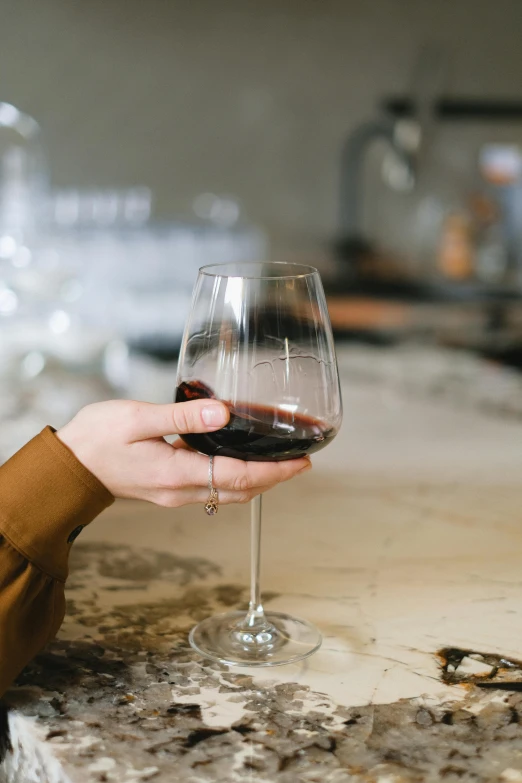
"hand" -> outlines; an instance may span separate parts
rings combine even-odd
[[[64,427],[57,432],[57,436],[74,454],[78,460],[100,480],[115,497],[146,500],[162,506],[176,507],[191,503],[205,503],[209,496],[208,485],[209,458],[190,450],[180,439],[172,445],[163,440],[165,435],[216,431],[228,422],[229,412],[226,406],[218,401],[203,399],[187,402],[161,405],[130,401],[111,401],[93,404],[84,408]],[[219,491],[220,504],[247,502],[257,495],[311,468],[311,462],[307,457],[281,462],[250,462],[217,456],[214,461],[214,485]]]

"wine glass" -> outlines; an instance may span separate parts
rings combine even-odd
[[[316,452],[332,440],[341,425],[342,407],[338,374],[330,322],[320,276],[315,268],[298,264],[261,262],[220,264],[200,268],[181,350],[175,398],[177,402],[206,397],[222,400],[230,409],[230,422],[218,432],[182,435],[187,444],[203,454],[257,461],[287,460]],[[263,611],[260,592],[260,546],[262,501],[260,496],[251,501],[251,592],[248,612],[231,612],[205,619],[191,631],[189,639],[192,647],[204,656],[223,663],[247,666],[272,666],[298,661],[312,654],[321,644],[320,632],[307,621],[282,613]]]

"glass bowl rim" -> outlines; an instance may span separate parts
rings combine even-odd
[[[291,262],[265,261],[259,261],[255,262],[230,262],[218,264],[213,264],[202,266],[199,270],[198,274],[213,277],[266,280],[291,279],[303,278],[319,274],[317,268],[310,265]],[[250,274],[232,274],[218,271],[226,268],[241,267],[249,267],[258,268],[263,266],[278,267],[292,269],[293,271],[288,274]]]

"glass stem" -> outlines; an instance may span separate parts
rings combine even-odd
[[[249,608],[245,622],[248,627],[253,628],[266,625],[266,622],[263,607],[261,602],[260,585],[260,566],[261,544],[262,510],[262,496],[260,495],[251,500],[251,584]]]

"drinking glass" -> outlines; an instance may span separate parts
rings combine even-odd
[[[182,435],[187,444],[203,454],[257,461],[288,460],[318,451],[332,440],[341,426],[342,406],[336,359],[327,307],[319,273],[312,267],[289,263],[258,262],[222,264],[202,267],[194,291],[191,312],[186,325],[180,357],[175,400],[183,401],[205,397],[222,400],[230,409],[230,422],[218,432]],[[204,656],[224,663],[248,666],[272,666],[298,661],[312,654],[321,644],[320,632],[307,621],[280,612],[264,611],[260,593],[260,549],[262,500],[260,496],[251,501],[251,592],[248,612],[231,612],[205,619],[192,630],[189,637],[192,647]]]

